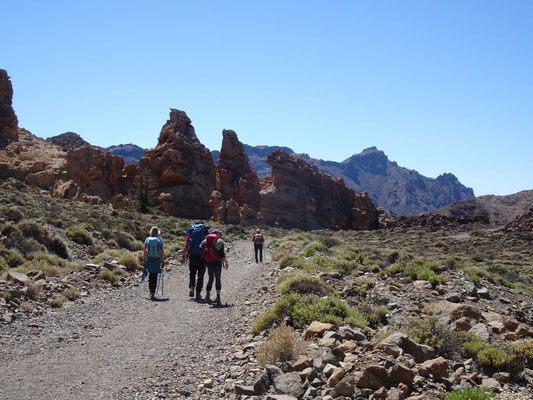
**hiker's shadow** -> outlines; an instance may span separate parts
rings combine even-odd
[[[234,304],[223,304],[219,305],[215,304],[211,304],[211,308],[217,309],[230,308],[234,307]]]
[[[169,298],[146,298],[146,300],[153,302],[165,302],[169,301]]]

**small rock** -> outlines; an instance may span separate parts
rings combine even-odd
[[[313,321],[304,333],[303,338],[303,339],[307,339],[316,337],[320,337],[327,331],[333,330],[335,326],[329,323],[322,323],[318,321]]]

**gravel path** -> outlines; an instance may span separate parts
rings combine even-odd
[[[231,374],[229,362],[231,345],[248,329],[252,314],[270,294],[271,265],[252,262],[251,242],[232,242],[228,252],[230,268],[222,274],[222,300],[225,306],[219,308],[196,302],[188,297],[188,267],[170,261],[171,270],[165,274],[165,295],[169,301],[153,302],[148,299],[147,285],[103,291],[39,318],[0,328],[0,357],[4,371],[0,375],[0,385],[4,399],[83,399],[180,398],[225,398],[224,382]],[[213,388],[200,394],[196,389],[207,379],[213,379]]]

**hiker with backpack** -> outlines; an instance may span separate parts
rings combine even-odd
[[[261,262],[263,262],[263,243],[266,241],[258,228],[253,236],[252,241],[254,244],[254,250],[256,263]],[[258,252],[259,254],[259,261],[258,258]]]
[[[210,292],[213,285],[213,281],[215,281],[216,297],[214,303],[219,306],[222,305],[220,295],[222,285],[221,282],[221,276],[223,264],[224,264],[224,269],[228,270],[229,264],[227,260],[226,260],[224,248],[224,243],[221,238],[222,234],[222,230],[215,229],[208,235],[200,245],[204,259],[207,263],[208,275],[209,276],[206,291],[206,302],[211,304]]]
[[[145,271],[149,272],[149,288],[151,296],[151,300],[155,300],[155,293],[157,288],[158,274],[162,271],[162,267],[165,261],[164,246],[163,240],[160,236],[160,230],[155,226],[150,229],[150,236],[145,239],[144,246],[144,261]]]
[[[186,242],[182,254],[181,264],[183,265],[187,256],[189,257],[189,297],[195,297],[195,288],[196,290],[196,299],[197,301],[201,300],[201,295],[206,267],[206,262],[203,257],[200,245],[205,238],[209,233],[208,228],[200,222],[197,222],[189,228],[186,233]]]

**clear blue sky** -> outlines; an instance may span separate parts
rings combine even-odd
[[[155,147],[162,124],[168,119],[169,107],[187,111],[200,140],[210,149],[220,149],[222,129],[234,129],[242,142],[252,145],[282,145],[321,159],[341,161],[374,145],[399,164],[433,178],[449,171],[478,194],[508,194],[533,187],[533,1],[425,1],[157,1],[48,1],[2,0],[0,67],[8,71],[14,87],[14,106],[21,126],[43,138],[74,130],[92,144],[103,146],[131,142],[146,148]]]

